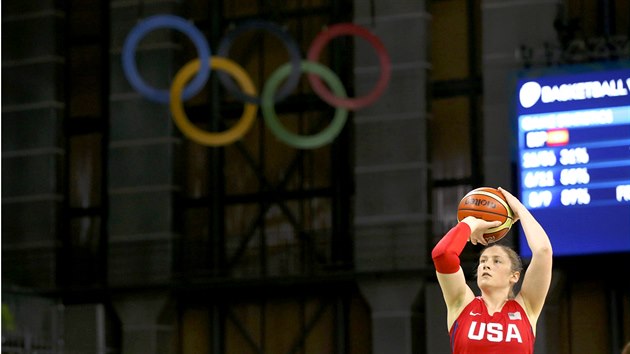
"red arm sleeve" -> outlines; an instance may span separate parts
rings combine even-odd
[[[471,230],[468,224],[460,222],[447,233],[438,243],[434,248],[432,252],[433,261],[437,271],[443,274],[449,274],[457,272],[460,266],[460,261],[459,256],[464,248],[471,234]]]

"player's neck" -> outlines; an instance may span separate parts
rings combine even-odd
[[[508,293],[500,292],[482,292],[482,299],[486,306],[487,310],[490,315],[494,314],[496,312],[500,312],[503,307],[508,300]]]

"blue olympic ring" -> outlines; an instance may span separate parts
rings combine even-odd
[[[144,82],[139,73],[136,64],[134,56],[135,49],[142,38],[150,31],[160,28],[171,28],[179,30],[189,36],[197,49],[200,61],[204,63],[209,61],[211,54],[209,46],[202,32],[192,24],[180,17],[172,15],[157,15],[148,18],[136,25],[130,32],[123,45],[122,56],[123,70],[131,85],[139,92],[152,101],[160,103],[169,104],[170,94],[168,89],[161,90],[150,86]],[[184,90],[183,95],[184,99],[189,99],[199,92],[203,88],[209,77],[210,73],[210,66],[202,66],[196,76]]]

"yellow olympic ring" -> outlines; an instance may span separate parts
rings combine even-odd
[[[194,59],[189,62],[179,70],[175,77],[170,90],[170,107],[173,117],[174,122],[182,132],[192,140],[200,144],[208,146],[219,146],[229,144],[241,138],[250,128],[255,120],[258,106],[252,103],[245,103],[241,117],[235,125],[223,132],[209,132],[199,128],[191,123],[184,110],[182,96],[184,87],[194,74],[198,72],[200,68],[200,59]],[[212,69],[216,69],[224,71],[230,74],[237,82],[244,93],[252,96],[256,96],[256,90],[254,85],[244,69],[240,65],[229,59],[220,57],[212,56],[208,64]]]

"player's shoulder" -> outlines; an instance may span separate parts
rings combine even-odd
[[[453,325],[456,321],[464,319],[470,312],[477,313],[481,313],[482,309],[481,309],[479,304],[479,300],[473,295],[472,297],[466,299],[461,302],[460,306],[447,307],[448,313],[448,327],[450,332]]]
[[[461,313],[466,313],[466,311],[475,310],[482,310],[485,305],[481,297],[479,296],[475,296],[470,299],[464,304],[463,304]]]
[[[529,312],[525,300],[521,294],[519,292],[519,294],[508,302],[509,304],[510,302],[511,306],[517,306],[529,314]]]

